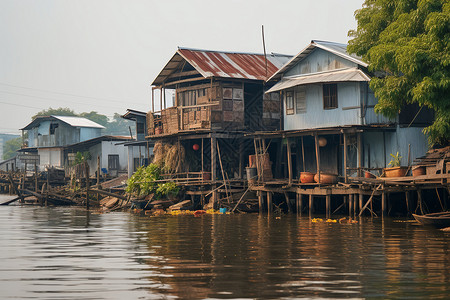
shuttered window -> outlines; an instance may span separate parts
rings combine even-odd
[[[296,113],[298,114],[302,113],[306,113],[306,92],[304,91],[297,91],[296,94]]]
[[[338,108],[337,86],[337,84],[324,84],[323,87],[323,105],[324,109],[333,109]]]
[[[108,169],[111,170],[118,170],[119,168],[119,155],[108,155]]]
[[[294,93],[291,91],[287,92],[286,92],[285,96],[286,110],[286,114],[289,115],[294,114]]]

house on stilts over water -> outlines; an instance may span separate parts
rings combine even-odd
[[[332,211],[348,212],[355,215],[365,209],[373,213],[380,211],[385,215],[390,208],[411,212],[414,208],[412,203],[422,204],[421,188],[446,188],[446,174],[430,174],[414,177],[401,174],[394,178],[380,177],[394,155],[399,165],[412,167],[414,158],[425,155],[428,147],[427,138],[423,133],[423,128],[431,124],[434,115],[430,110],[409,104],[392,120],[374,112],[377,100],[369,87],[370,77],[379,75],[368,72],[368,64],[360,59],[347,53],[345,44],[313,40],[308,46],[267,79],[268,88],[266,95],[279,94],[282,106],[282,130],[257,132],[247,135],[254,138],[256,157],[250,162],[257,175],[251,189],[258,192],[260,210],[272,211],[273,205],[282,203],[286,210],[301,212],[308,208],[310,215],[315,209],[330,215]],[[387,203],[388,195],[396,192],[398,202]],[[437,182],[430,185],[430,179]]]
[[[213,51],[179,48],[153,82],[152,99],[152,109],[147,115],[148,138],[155,142],[154,153],[154,162],[165,165],[165,179],[175,181],[184,187],[186,195],[190,195],[194,203],[207,204],[217,208],[219,203],[231,203],[235,191],[242,192],[245,184],[244,175],[245,168],[248,164],[248,156],[254,152],[253,139],[245,135],[257,131],[280,130],[281,104],[278,92],[271,95],[264,94],[268,88],[265,81],[292,57],[291,56],[272,54],[266,56],[259,54]]]

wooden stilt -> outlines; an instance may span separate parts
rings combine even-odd
[[[361,193],[359,193],[359,205],[358,209],[359,209],[358,213],[362,210],[364,203],[363,204],[364,200],[364,195]]]
[[[386,194],[384,186],[382,188],[381,202],[382,210],[382,216],[386,216],[387,211],[386,198]]]
[[[344,182],[346,183],[348,182],[347,165],[347,136],[345,132],[343,132],[343,143],[344,141],[343,149],[344,154],[343,152],[344,160],[343,162],[344,166]]]
[[[293,184],[292,183],[293,176],[292,165],[292,160],[291,147],[290,140],[291,139],[287,138],[287,157],[288,171],[289,185]]]
[[[407,215],[410,215],[411,213],[411,209],[410,205],[411,207],[410,200],[410,193],[409,191],[405,191],[405,198],[407,213]]]
[[[268,213],[272,213],[273,212],[272,197],[272,192],[267,192],[267,205]]]
[[[261,191],[257,191],[258,200],[259,204],[259,213],[262,213],[263,211],[263,194],[262,196],[263,192]]]
[[[423,208],[422,197],[422,193],[420,188],[417,189],[418,201],[418,206],[420,209],[420,213],[423,214],[424,214]],[[416,210],[417,212],[417,209]]]
[[[309,196],[309,217],[312,217],[313,211],[314,213],[313,204],[313,199],[314,197],[311,193]]]
[[[300,214],[301,216],[302,210],[302,195],[301,193],[297,193],[296,196],[297,196],[296,200],[297,202],[296,204],[297,214]]]
[[[326,195],[326,214],[327,218],[329,218],[331,214],[331,208],[330,206],[331,202],[330,204],[331,200],[331,195]]]
[[[87,162],[85,162],[85,167],[86,185],[86,209],[89,209],[90,204],[89,201],[89,191],[90,187],[89,170],[89,166]]]
[[[316,161],[316,167],[319,181],[318,179],[318,183],[320,184],[321,183],[320,168],[320,152],[318,139],[318,135],[316,133],[315,135],[315,143]]]
[[[353,207],[353,194],[351,194],[347,197],[349,197],[349,217],[353,216],[352,215]]]

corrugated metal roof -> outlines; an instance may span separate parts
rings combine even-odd
[[[80,127],[99,128],[104,129],[105,127],[99,124],[88,119],[82,117],[66,116],[51,116],[54,118],[66,123],[71,126],[76,127]]]
[[[245,53],[214,51],[183,48],[179,48],[175,55],[171,59],[153,82],[152,85],[162,85],[169,75],[171,74],[186,61],[205,78],[213,77],[226,78],[260,80],[265,80],[278,70],[281,66],[289,60],[292,56],[277,54],[271,54],[267,55],[267,78],[266,75],[266,69],[265,58],[263,54]]]
[[[341,82],[356,81],[356,82],[365,81],[370,81],[370,77],[360,70],[356,68],[348,68],[318,73],[304,75],[292,77],[286,77],[276,84],[265,93],[269,93],[278,91],[292,87],[302,85],[316,83]]]
[[[75,127],[80,127],[99,128],[104,129],[105,127],[99,124],[87,119],[82,117],[64,116],[40,116],[36,118],[33,121],[23,128],[20,130],[29,130],[35,127],[39,126],[40,123],[46,121],[50,121],[56,119],[68,124],[69,125]]]
[[[324,41],[312,40],[311,43],[276,72],[268,79],[268,81],[276,79],[280,79],[283,73],[289,69],[294,66],[300,61],[310,54],[315,48],[320,48],[335,54],[346,59],[364,67],[368,66],[367,62],[362,61],[361,58],[347,53],[347,45],[339,43]]]

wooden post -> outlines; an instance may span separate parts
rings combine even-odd
[[[215,181],[216,179],[216,162],[217,158],[216,149],[216,138],[213,133],[211,137],[211,177],[212,181]]]
[[[410,215],[411,214],[410,203],[410,193],[409,191],[405,191],[405,198],[407,211],[407,215]]]
[[[316,167],[319,181],[318,179],[318,183],[320,184],[321,183],[320,168],[320,152],[319,148],[318,137],[317,133],[315,133],[315,143],[316,161]]]
[[[244,143],[243,139],[240,139],[239,142],[239,178],[241,179],[245,178],[243,177],[244,171]]]
[[[353,207],[353,194],[349,194],[349,217],[353,216],[352,215]]]
[[[204,180],[204,140],[202,137],[201,142],[201,170],[202,174],[201,176],[203,182]]]
[[[272,192],[267,192],[267,205],[268,213],[272,213],[273,212],[272,197]]]
[[[343,133],[343,140],[344,146],[343,144],[344,150],[343,148],[344,162],[343,160],[344,166],[344,182],[347,183],[348,183],[347,165],[347,155],[348,157],[347,150],[347,135],[344,131]]]
[[[298,193],[296,194],[297,198],[296,208],[297,210],[297,214],[300,214],[301,216],[302,210],[302,194],[300,193]]]
[[[357,134],[357,138],[358,164],[358,177],[362,177],[363,156],[363,154],[362,136],[361,132],[358,132]]]
[[[98,154],[97,159],[97,181],[96,183],[97,189],[101,189],[100,184],[100,157]],[[99,197],[100,197],[98,193],[97,196],[97,201],[101,200],[100,199]]]
[[[258,200],[259,206],[259,213],[262,213],[264,209],[263,208],[263,198],[262,193],[264,192],[260,191],[257,191]]]
[[[420,209],[421,214],[424,214],[423,208],[422,197],[421,189],[419,188],[417,188],[418,201],[418,205]]]
[[[364,200],[364,196],[360,191],[359,196],[359,212],[362,210],[364,203],[363,204]]]
[[[287,206],[288,206],[288,211],[289,213],[292,212],[293,209],[292,208],[288,193],[286,192],[284,192],[284,194]]]
[[[311,193],[309,196],[309,217],[311,217],[314,211],[313,206],[313,199],[314,201],[313,197],[314,197]]]
[[[25,162],[25,167],[23,175],[23,181],[21,187],[21,189],[25,189],[26,187],[26,180],[27,166],[27,162]]]
[[[326,214],[327,218],[329,218],[331,214],[331,206],[330,208],[331,200],[331,196],[332,195],[328,194],[326,196]]]
[[[292,171],[292,160],[291,149],[290,140],[291,139],[287,138],[287,154],[288,172],[289,184],[292,184],[292,178],[293,180]]]
[[[37,167],[37,163],[35,160],[34,165],[35,181],[35,192],[38,192],[38,174]]]
[[[89,177],[89,166],[87,162],[85,162],[85,167],[86,185],[86,209],[89,209],[89,190],[90,186]]]
[[[386,216],[387,209],[386,202],[386,194],[384,184],[382,187],[381,203],[382,202],[381,204],[382,208],[382,216]]]
[[[305,162],[305,156],[304,145],[303,136],[301,137],[302,149],[302,159],[303,167],[303,171],[306,171]]]

